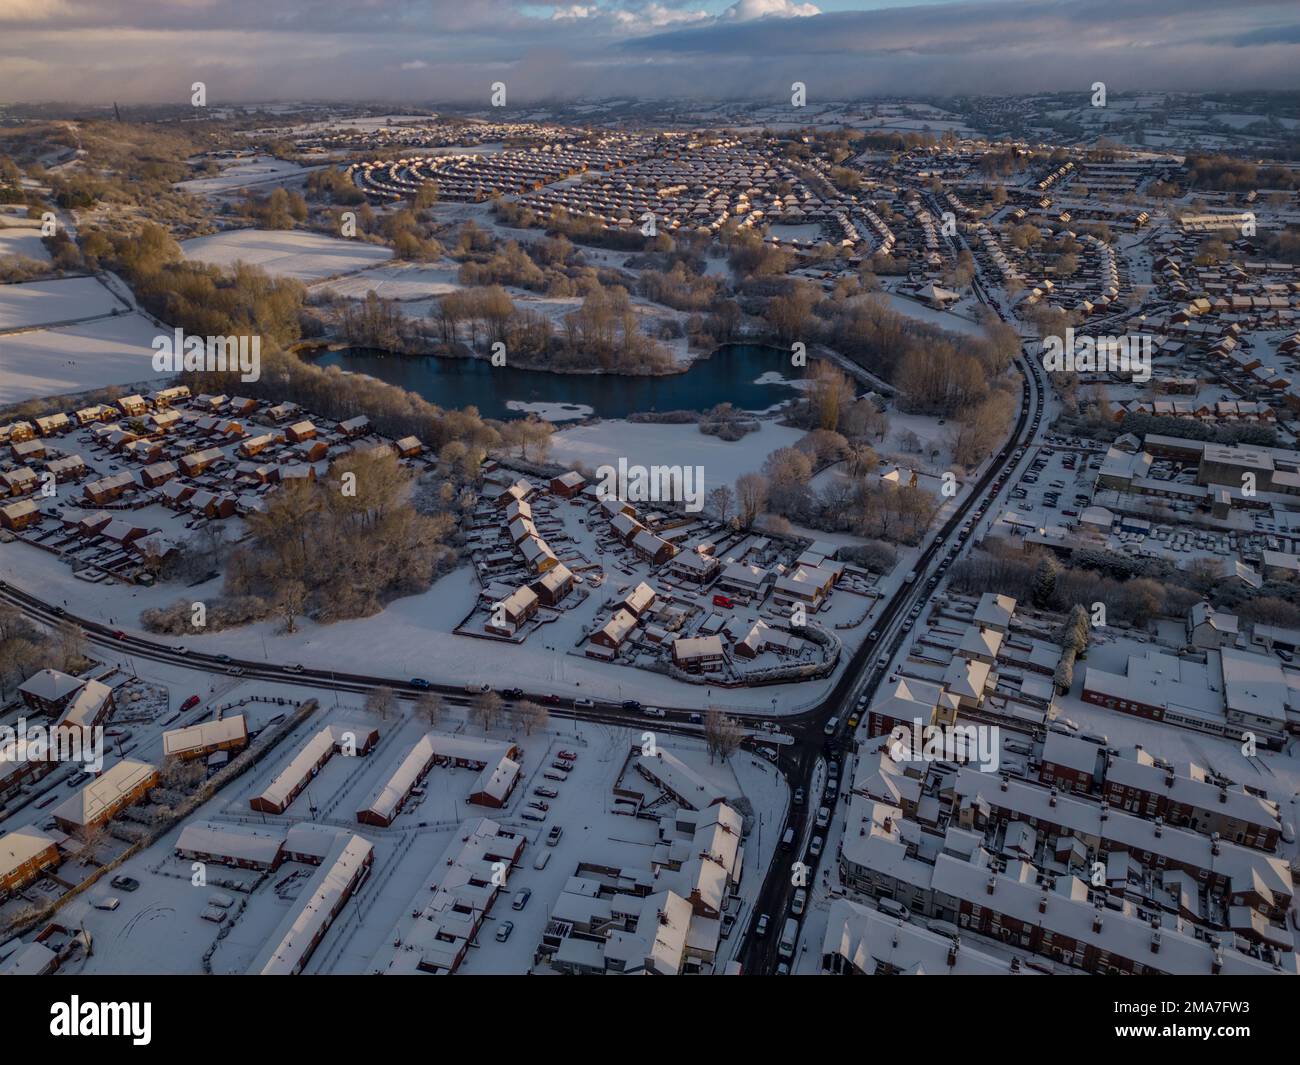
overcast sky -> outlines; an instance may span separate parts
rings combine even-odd
[[[980,0],[973,2],[862,0],[581,0],[557,4],[475,0],[0,0],[0,101],[188,102],[192,81],[205,81],[210,105],[257,100],[333,99],[487,103],[492,82],[506,82],[508,104],[556,98],[663,97],[788,100],[791,81],[806,83],[809,101],[865,94],[929,95],[1064,90],[1082,91],[1103,80],[1111,93],[1132,90],[1300,89],[1300,4],[1293,0]]]

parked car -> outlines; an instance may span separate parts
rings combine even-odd
[[[558,797],[559,793],[557,789],[547,786],[538,786],[533,789],[534,794],[544,798],[554,798]]]
[[[181,705],[180,710],[183,711],[190,709],[199,704],[200,700],[200,695],[194,694],[185,700],[185,702]]]
[[[96,899],[92,902],[94,908],[107,911],[112,911],[117,909],[120,905],[120,900],[115,896],[103,896]]]
[[[545,812],[549,811],[549,804],[543,800],[531,800],[526,803],[526,806],[530,808]]]
[[[521,818],[534,822],[544,822],[546,819],[546,815],[539,811],[525,808],[520,813]]]
[[[571,752],[567,750],[561,750],[557,752],[557,757],[571,762],[576,762],[577,755],[575,752]]]
[[[766,936],[770,922],[770,918],[768,914],[764,913],[759,916],[754,928],[754,934],[759,937]]]
[[[110,881],[110,885],[117,889],[129,892],[135,892],[140,886],[139,881],[132,877],[124,875],[120,875],[113,877]]]
[[[810,842],[808,854],[814,859],[819,858],[824,844],[824,838],[820,835],[814,835]]]
[[[527,903],[531,897],[532,891],[530,888],[522,888],[514,897],[512,901],[512,908],[517,911],[523,910]]]
[[[509,938],[514,926],[513,921],[503,921],[499,926],[495,934],[495,938],[497,942],[506,942]]]
[[[553,825],[550,830],[547,837],[546,842],[548,846],[557,846],[563,835],[563,827],[558,825]]]
[[[825,806],[821,806],[818,810],[815,819],[816,827],[823,829],[828,827],[830,819],[830,812],[829,808]]]
[[[572,771],[574,764],[563,760],[558,759],[551,762],[551,767],[555,769],[560,770],[566,773]]]
[[[806,889],[800,888],[795,891],[792,901],[791,908],[791,913],[797,916],[802,915],[806,907],[807,901],[807,893]]]

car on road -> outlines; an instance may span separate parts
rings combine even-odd
[[[810,843],[808,853],[814,859],[819,859],[824,843],[824,838],[820,835],[814,835]]]
[[[659,718],[666,718],[666,711],[661,708],[650,706],[652,707],[645,707],[642,713],[648,716]]]
[[[417,678],[412,678],[409,682],[409,686],[421,690],[429,690],[432,686],[431,682],[423,678]]]
[[[807,902],[807,893],[806,889],[801,888],[796,890],[792,899],[791,908],[791,913],[796,916],[803,915]]]
[[[128,638],[126,632],[122,630],[113,630],[112,636],[116,639],[120,640],[124,640]]]
[[[879,629],[872,629],[867,638],[871,641],[875,641],[879,636]]]
[[[790,975],[790,970],[789,966],[786,962],[782,962],[777,965],[775,972],[775,975],[782,976],[786,976]]]
[[[797,787],[793,796],[793,802],[797,805],[801,805],[805,800],[805,792],[803,787]]]
[[[124,875],[119,875],[114,877],[110,881],[110,885],[113,887],[123,891],[132,892],[136,891],[140,886],[140,882],[132,877]]]
[[[514,927],[514,922],[506,920],[502,922],[497,929],[495,935],[496,942],[505,942],[509,939]]]
[[[850,716],[848,720],[848,725],[850,729],[856,729],[859,723],[859,716],[855,713]]]
[[[754,928],[754,934],[759,937],[766,936],[770,922],[770,916],[764,913],[759,916]]]
[[[774,763],[778,760],[779,755],[776,749],[770,746],[755,746],[756,753]]]
[[[544,798],[554,798],[558,797],[559,793],[557,789],[547,786],[538,786],[533,789],[534,794]]]
[[[285,671],[293,673],[301,673],[304,669],[303,665],[299,663],[290,663],[283,667]]]
[[[230,666],[226,671],[227,674],[233,676],[243,676],[245,671],[241,666]]]
[[[558,695],[549,694],[541,696],[541,702],[548,705],[559,705],[562,701]]]
[[[185,711],[197,705],[201,701],[199,695],[195,694],[185,700],[180,707],[180,711]]]
[[[471,694],[481,694],[491,691],[490,685],[483,683],[476,684],[471,683],[464,686],[465,692]]]
[[[180,645],[174,648],[175,653],[183,655],[189,654],[189,648],[184,645]]]
[[[826,723],[823,730],[825,735],[830,736],[834,734],[839,725],[839,716],[832,716]]]
[[[517,687],[511,687],[513,688],[504,689],[501,693],[504,698],[515,700],[523,698],[524,694],[523,690]]]
[[[589,698],[576,698],[573,703],[575,708],[593,708],[595,705],[594,701]]]
[[[553,825],[548,834],[546,841],[547,845],[552,847],[557,846],[563,834],[563,827],[558,825]]]
[[[642,704],[636,700],[630,699],[625,701],[621,704],[623,709],[631,711],[636,711],[642,709]]]
[[[215,656],[216,660],[223,663],[228,663],[232,661],[232,657],[228,654],[223,653]]]
[[[885,668],[889,662],[889,655],[881,655],[877,660],[877,668]]]
[[[522,888],[514,897],[512,901],[512,908],[517,911],[523,910],[527,903],[531,897],[532,891],[530,888]]]

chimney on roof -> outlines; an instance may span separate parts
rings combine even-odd
[[[1050,790],[1049,797],[1049,807],[1056,807],[1057,793],[1057,788],[1053,786]]]
[[[986,885],[986,893],[989,895],[993,895],[995,891],[997,879],[996,874],[991,874],[988,879]]]
[[[1217,856],[1220,854],[1220,837],[1217,831],[1211,835],[1211,845],[1212,855]]]
[[[1041,895],[1039,900],[1038,909],[1040,913],[1046,913],[1048,902],[1049,894],[1047,890],[1044,890]]]
[[[1094,915],[1092,926],[1093,934],[1100,933],[1103,925],[1102,906],[1099,905]]]
[[[1163,824],[1162,817],[1158,816],[1154,819],[1154,834],[1157,838],[1161,838]]]
[[[1212,967],[1212,975],[1219,975],[1223,967],[1223,957],[1221,947],[1215,946],[1213,954]]]
[[[1104,822],[1108,819],[1108,814],[1109,806],[1107,802],[1103,801],[1100,807],[1100,812],[1099,816],[1101,821]]]
[[[950,943],[948,950],[947,963],[950,968],[954,966],[957,959],[959,944],[955,940]]]
[[[1171,765],[1166,768],[1165,781],[1165,786],[1171,788],[1175,785],[1176,775]]]
[[[1004,773],[1001,777],[1000,782],[1000,790],[1004,792],[1008,791],[1008,785],[1009,779],[1008,775]]]
[[[1222,804],[1227,802],[1228,794],[1228,790],[1226,785],[1220,785],[1219,796],[1219,802]]]
[[[1159,953],[1161,937],[1160,932],[1157,931],[1152,934],[1150,945],[1151,952],[1155,955]]]

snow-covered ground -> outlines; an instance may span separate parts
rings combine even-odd
[[[382,246],[330,237],[311,232],[243,229],[228,231],[182,242],[181,249],[188,259],[225,267],[241,262],[261,267],[274,276],[286,276],[305,281],[314,281],[340,274],[351,273],[391,259],[392,251]]]
[[[196,195],[208,195],[229,193],[250,185],[269,184],[275,183],[276,179],[291,179],[304,173],[306,169],[293,162],[277,159],[270,156],[259,155],[251,158],[240,159],[222,167],[220,174],[180,182],[176,187],[181,190]]]
[[[42,240],[39,225],[32,221],[25,225],[15,220],[9,223],[0,224],[0,260],[18,257],[44,263],[50,261],[49,253]]]
[[[74,321],[110,314],[121,305],[102,284],[90,276],[0,285],[0,330],[33,327]]]
[[[763,421],[759,431],[732,442],[699,432],[695,426],[665,423],[647,423],[610,420],[560,431],[552,439],[551,457],[555,461],[568,464],[580,464],[593,468],[608,464],[616,467],[621,456],[630,464],[702,466],[706,492],[723,484],[732,485],[741,474],[761,470],[764,461],[772,451],[792,445],[805,434],[800,430],[781,426],[771,421]]]
[[[128,384],[163,378],[152,368],[152,341],[159,333],[157,326],[140,314],[128,314],[78,325],[0,336],[0,405],[37,397],[78,392],[115,384]],[[107,295],[97,283],[94,288]],[[15,286],[0,287],[0,299],[4,289]]]

